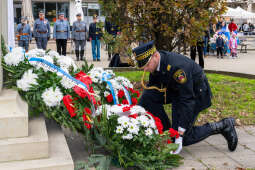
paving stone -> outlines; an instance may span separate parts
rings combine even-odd
[[[255,136],[252,135],[246,132],[244,128],[238,128],[236,129],[237,131],[239,141],[241,144],[254,143],[255,139]]]
[[[202,164],[202,163],[197,160],[184,160],[184,164],[177,168],[174,168],[174,170],[207,170],[207,167]]]
[[[180,154],[180,157],[181,155],[184,159],[185,160],[194,160],[194,157],[188,152],[187,148],[183,148],[183,149]]]
[[[204,140],[210,144],[214,145],[218,145],[227,144],[227,142],[224,137],[220,134],[216,135],[213,135]]]
[[[244,128],[248,134],[255,136],[255,126],[245,126]]]
[[[223,170],[233,170],[237,168],[235,167],[241,167],[243,166],[239,164],[233,160],[227,157],[218,157],[216,158],[212,158],[202,159],[202,162],[207,165],[210,169]]]
[[[205,158],[215,158],[219,157],[224,156],[224,154],[218,150],[217,150],[213,147],[209,145],[207,146],[195,147],[191,146],[187,147],[187,149],[194,157],[198,159]]]

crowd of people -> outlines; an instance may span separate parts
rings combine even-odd
[[[84,53],[86,44],[86,40],[91,42],[92,50],[93,61],[100,61],[101,58],[100,53],[100,41],[103,35],[103,31],[101,27],[97,25],[98,21],[97,15],[93,15],[93,22],[89,24],[89,29],[87,29],[86,23],[83,21],[80,12],[76,16],[77,20],[73,24],[71,28],[70,25],[66,18],[65,19],[64,13],[60,12],[58,15],[58,20],[54,24],[53,31],[53,38],[56,42],[57,52],[61,55],[66,55],[67,49],[67,44],[68,40],[74,41],[76,59],[77,61],[86,59],[84,57]],[[48,42],[51,37],[51,30],[49,21],[45,17],[44,11],[39,11],[39,18],[35,20],[33,30],[31,29],[26,17],[21,17],[21,23],[17,27],[16,32],[16,36],[18,41],[18,45],[28,51],[29,45],[34,37],[38,49],[42,49],[46,50]],[[113,24],[108,21],[105,21],[105,31],[114,36],[119,35],[120,31],[119,27]],[[113,55],[109,45],[107,48],[108,49],[109,61]]]

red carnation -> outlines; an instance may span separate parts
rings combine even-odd
[[[133,92],[137,94],[137,98],[141,97],[140,96],[140,92],[137,90],[136,90]]]
[[[122,102],[122,104],[129,104],[127,100],[125,98]]]
[[[108,103],[111,103],[113,101],[113,97],[112,94],[109,94],[106,98]]]
[[[152,114],[153,113],[147,112],[147,114],[151,115],[153,118],[155,122],[156,127],[157,127],[159,134],[162,134],[163,132],[163,126],[161,120],[157,117]]]
[[[83,118],[84,124],[88,129],[91,129],[92,125],[90,123],[86,123],[91,121],[90,120],[88,116],[88,115],[83,114]]]
[[[128,116],[128,117],[136,119],[138,116],[138,114],[136,113],[134,114]]]
[[[121,104],[116,104],[119,106],[121,106]]]
[[[134,92],[133,88],[129,88],[128,90],[132,93],[134,93]]]
[[[171,144],[172,142],[169,138],[167,141],[167,144]]]
[[[132,101],[132,105],[137,105],[138,102],[136,98],[132,98],[131,101]]]
[[[80,96],[82,98],[84,98],[88,96],[89,97],[88,93],[87,92],[87,91],[82,88],[78,86],[74,86],[73,88],[74,92]]]
[[[119,90],[118,93],[118,97],[121,98],[125,95],[125,94],[123,90]]]
[[[128,106],[124,107],[123,106],[122,111],[125,112],[130,111],[130,107]]]
[[[90,115],[92,113],[90,109],[86,107],[84,109],[85,113],[89,114]]]
[[[63,97],[63,102],[67,109],[71,117],[72,117],[76,116],[75,109],[72,102],[72,97],[69,95],[67,95]]]
[[[92,83],[92,81],[90,77],[85,73],[81,71],[78,73],[77,73],[75,78],[78,80],[79,80],[88,86],[90,86]]]
[[[176,137],[174,138],[179,138],[179,135],[178,131],[177,131],[172,128],[169,129],[170,136],[171,138]]]

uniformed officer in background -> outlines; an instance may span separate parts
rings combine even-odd
[[[116,36],[120,34],[120,27],[112,23],[106,19],[105,22],[105,30],[115,38]],[[108,45],[107,43],[108,56],[108,60],[112,60],[110,59],[112,58],[114,54],[113,53],[113,41],[111,44],[111,41]]]
[[[81,14],[79,13],[75,16],[77,17],[77,21],[74,22],[72,28],[72,40],[74,40],[75,44],[75,50],[77,61],[82,60],[83,60],[84,52],[84,48],[86,44],[86,35],[87,31],[86,24],[84,21],[81,21]]]
[[[19,24],[18,24],[16,32],[16,36],[18,40],[18,46],[23,47],[26,51],[27,52],[29,48],[29,43],[32,39],[32,35],[31,31],[30,26],[31,25],[27,24],[27,19],[26,17],[22,17],[21,19],[21,23]]]
[[[69,22],[64,18],[64,14],[65,13],[61,12],[59,14],[59,19],[55,22],[54,26],[53,37],[55,41],[56,39],[57,52],[61,55],[66,55],[66,52],[67,40],[71,39],[70,38],[70,29]]]
[[[46,50],[47,46],[47,43],[50,38],[50,26],[48,21],[45,17],[44,11],[40,11],[39,14],[39,19],[36,19],[35,24],[34,22],[33,34],[35,38],[37,46],[38,49],[42,49]]]
[[[139,68],[143,69],[146,72],[150,72],[149,82],[147,86],[142,81],[142,85],[144,89],[143,93],[139,102],[140,105],[153,114],[161,119],[164,129],[167,130],[171,127],[168,117],[164,109],[163,104],[172,103],[172,128],[179,131],[181,137],[175,140],[175,143],[180,145],[174,154],[178,154],[182,149],[182,145],[186,146],[189,145],[194,144],[214,134],[222,134],[227,141],[229,150],[233,151],[237,148],[238,139],[235,128],[235,122],[234,118],[226,118],[218,122],[208,123],[201,126],[195,126],[194,124],[196,119],[201,111],[211,106],[211,101],[212,95],[209,83],[201,67],[192,60],[185,56],[176,53],[164,51],[157,51],[153,41],[150,42],[133,49],[133,52]]]
[[[92,51],[93,61],[100,61],[100,40],[102,36],[102,32],[101,27],[100,29],[97,25],[97,15],[94,15],[93,18],[93,23],[90,24],[89,29],[89,40],[91,41],[92,47]]]

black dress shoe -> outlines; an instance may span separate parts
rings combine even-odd
[[[93,59],[93,61],[98,61],[95,59]]]
[[[102,61],[99,59],[97,59],[97,61]]]
[[[235,151],[238,143],[238,137],[235,128],[235,119],[233,118],[226,118],[220,121],[215,123],[211,123],[211,126],[214,131],[215,134],[219,134],[218,133],[222,134],[227,141],[228,145],[228,149],[231,151]]]

